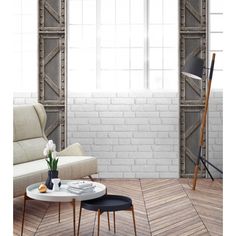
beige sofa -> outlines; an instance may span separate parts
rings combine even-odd
[[[47,164],[43,155],[43,150],[48,140],[45,135],[44,131],[46,123],[46,113],[43,105],[38,103],[33,105],[14,106],[13,129],[13,142],[14,158],[13,162],[14,174],[13,180],[14,192],[14,197],[16,197],[24,194],[27,186],[36,182],[45,182],[48,170]],[[95,157],[85,156],[80,144],[76,143],[58,153],[59,159],[58,167],[59,173],[59,178],[64,179],[77,179],[97,173],[97,161]]]

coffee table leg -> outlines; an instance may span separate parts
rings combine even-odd
[[[74,232],[74,236],[76,236],[76,232],[75,221],[75,200],[74,198],[72,202],[73,208],[73,224]]]
[[[82,209],[82,205],[80,201],[80,206],[79,219],[78,223],[77,236],[79,236],[80,226],[81,219]]]
[[[59,201],[59,207],[58,205],[59,209],[58,220],[58,223],[60,223],[60,213],[61,203]]]
[[[21,232],[21,236],[23,235],[24,222],[25,214],[25,209],[27,197],[26,192],[24,195],[23,211],[22,222]]]

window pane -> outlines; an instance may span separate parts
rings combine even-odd
[[[163,44],[162,42],[163,34],[162,30],[163,26],[161,25],[150,25],[149,28],[149,46],[152,47],[160,47],[164,46],[161,44]]]
[[[77,70],[75,69],[81,68],[89,70],[91,69],[95,69],[96,67],[96,50],[94,49],[73,49],[75,50],[70,50],[69,55],[69,61],[70,69]]]
[[[175,1],[171,0],[164,0],[163,3],[164,4],[163,11],[163,16],[164,22],[162,23],[167,24],[175,24],[173,23],[177,24],[178,20],[178,1],[174,0]]]
[[[37,36],[38,35],[34,34],[26,33],[28,34],[23,34],[22,37],[22,51],[25,52],[33,52],[36,48],[35,42],[37,42]],[[36,55],[35,56],[36,58]]]
[[[115,49],[116,57],[116,69],[129,69],[129,51],[128,47],[127,49],[121,49],[117,48],[119,49]]]
[[[68,43],[69,47],[82,47],[83,40],[82,35],[82,26],[78,25],[70,25],[68,32],[69,31]]]
[[[141,26],[131,26],[131,47],[143,47],[144,45],[144,27],[140,25]]]
[[[224,85],[223,84],[224,74],[222,70],[221,71],[215,70],[214,69],[214,73],[213,78],[214,76],[212,83],[212,88],[215,89],[223,89]]]
[[[169,90],[177,90],[178,86],[178,81],[177,70],[174,70],[170,71],[165,71],[163,72],[164,76],[163,81],[164,83],[163,88]]]
[[[119,24],[129,24],[129,1],[127,0],[119,0],[117,1],[116,2],[116,23]]]
[[[120,90],[127,89],[125,90],[129,89],[129,72],[128,70],[126,71],[116,71],[116,78],[115,85],[116,85],[115,89],[117,90],[118,89]]]
[[[149,0],[149,23],[152,24],[162,24],[162,14],[163,16],[162,7],[162,0]],[[168,9],[171,8],[170,6]]]
[[[101,24],[115,24],[115,0],[101,0]]]
[[[143,24],[144,22],[144,0],[130,0],[131,2],[131,24]]]
[[[101,47],[114,47],[115,45],[115,27],[113,26],[103,25],[105,26],[101,26],[100,31],[101,43]]]
[[[144,49],[142,48],[132,48],[131,51],[131,69],[143,69],[144,67]]]
[[[116,82],[115,71],[103,71],[102,69],[101,74],[101,88],[104,90],[112,90],[116,89]]]
[[[162,71],[158,70],[159,71],[151,70],[149,73],[149,87],[152,89],[162,89]]]
[[[129,26],[121,25],[123,26],[117,26],[116,29],[116,46],[119,47],[129,47]]]
[[[32,93],[31,89],[36,87],[37,79],[36,81],[37,75],[37,54],[33,51],[31,52],[23,52],[22,55],[22,82],[21,87],[23,87],[25,91],[31,91]],[[33,79],[31,78],[35,78],[35,80]]]
[[[96,89],[95,84],[96,86],[96,71],[92,71],[80,69],[76,70],[69,70],[68,73],[68,79],[69,77],[68,83],[69,91],[73,92],[82,91],[91,91]]]
[[[149,58],[150,64],[149,62],[150,68],[151,69],[162,69],[162,48],[150,48],[149,51]]]
[[[144,87],[144,72],[143,70],[139,70],[135,71],[133,69],[130,73],[131,77],[131,89],[143,89]]]
[[[178,40],[177,42],[177,40],[173,40],[173,39],[177,39],[178,38],[178,34],[177,27],[176,25],[165,25],[163,28],[163,43],[164,43],[163,47],[177,47]]]
[[[177,58],[178,52],[177,54],[177,49],[173,48],[164,48],[163,59],[163,69],[177,69]]]
[[[68,16],[69,24],[82,24],[82,0],[76,1],[74,0],[72,1],[73,0],[69,1],[69,12]]]
[[[209,8],[211,13],[215,13],[222,12],[222,7],[223,3],[222,5],[222,0],[210,0],[209,3]]]
[[[210,50],[217,50],[222,49],[222,42],[224,41],[223,38],[223,33],[211,33],[209,36],[210,40],[209,47],[210,45]]]
[[[223,14],[210,14],[210,31],[223,31],[224,26],[223,28],[224,21],[223,18]]]
[[[37,18],[36,16],[28,15],[23,15],[22,18],[22,29],[21,27],[22,33],[35,33],[35,32],[37,28]]]
[[[103,48],[102,50],[101,48],[101,68],[104,69],[115,69],[116,57],[115,53],[115,49],[107,49]]]
[[[84,0],[83,3],[83,24],[96,24],[96,0]]]
[[[86,25],[88,26],[83,26],[82,37],[83,35],[83,46],[86,47],[96,47],[96,27],[91,25]]]

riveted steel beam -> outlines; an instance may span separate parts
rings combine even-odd
[[[180,24],[179,28],[180,42],[179,46],[180,50],[179,58],[180,72],[179,78],[180,88],[179,98],[180,100],[180,176],[185,177],[192,176],[194,169],[194,162],[196,162],[199,145],[200,126],[201,118],[201,113],[204,107],[204,103],[206,88],[206,71],[204,72],[202,81],[197,81],[180,74],[185,64],[186,58],[190,55],[200,56],[205,62],[205,66],[207,69],[207,58],[208,40],[207,33],[208,13],[207,9],[208,4],[208,0],[179,0],[180,5],[179,10]],[[206,132],[206,128],[204,131],[204,136],[203,157],[206,157],[207,153]],[[201,166],[200,176],[205,176],[205,169]]]
[[[38,57],[39,55],[39,78],[38,101],[44,105],[47,115],[46,134],[49,139],[53,139],[57,146],[58,151],[64,148],[66,144],[66,0],[39,0],[39,24],[38,28],[39,50]]]

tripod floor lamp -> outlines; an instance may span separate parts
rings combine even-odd
[[[201,161],[212,180],[213,182],[214,180],[206,164],[208,164],[222,174],[224,173],[218,168],[211,163],[202,156],[202,150],[204,142],[204,130],[206,123],[206,119],[207,115],[209,98],[211,87],[213,73],[215,60],[215,53],[213,53],[211,62],[209,78],[208,78],[206,95],[205,98],[205,103],[204,112],[202,116],[200,132],[200,136],[199,147],[198,157],[195,163],[194,173],[193,180],[193,184],[192,189],[195,190],[197,181],[199,167],[200,161]],[[184,68],[182,74],[194,79],[202,79],[202,77],[204,66],[203,68],[204,61],[198,57],[192,56],[187,59],[187,60]]]

